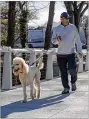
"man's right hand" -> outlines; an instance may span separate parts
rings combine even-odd
[[[61,41],[61,36],[58,36],[57,39],[59,41]]]

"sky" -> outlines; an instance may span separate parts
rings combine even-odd
[[[41,2],[37,1],[35,3],[35,8],[40,9],[40,11],[39,9],[38,15],[39,19],[35,20],[29,21],[28,25],[33,26],[40,26],[47,22],[48,20],[49,4],[49,1],[45,1]],[[66,9],[62,1],[57,1],[55,5],[55,11],[54,18],[54,22],[59,22],[60,21],[60,17],[61,13],[66,11]],[[85,14],[88,14],[88,10],[87,10]],[[40,8],[45,8],[43,9]]]

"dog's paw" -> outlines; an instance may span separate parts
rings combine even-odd
[[[22,103],[26,103],[27,101],[28,100],[23,100]]]
[[[40,97],[40,91],[39,89],[36,97],[38,100]]]
[[[34,98],[36,98],[36,93],[33,94]]]
[[[32,96],[31,99],[34,100],[34,96]]]
[[[38,99],[40,98],[40,95],[39,95],[35,98]]]

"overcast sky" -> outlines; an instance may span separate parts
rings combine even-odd
[[[39,2],[39,1],[37,1],[35,2],[35,8],[40,9],[40,8],[44,8],[44,9],[39,10],[38,15],[39,16],[39,19],[36,20],[29,21],[29,24],[30,26],[40,26],[46,22],[47,22],[48,19],[48,12],[49,12],[49,1],[46,1],[46,2]],[[55,15],[54,15],[54,20],[55,22],[59,22],[60,21],[60,15],[61,13],[66,11],[66,9],[64,5],[63,2],[60,1],[58,2],[58,0],[55,5]],[[86,14],[88,14],[87,11]],[[45,8],[44,7],[45,7]]]

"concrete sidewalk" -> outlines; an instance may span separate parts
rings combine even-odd
[[[77,87],[77,91],[75,92],[70,91],[70,94],[62,95],[61,96],[61,92],[63,89],[61,84],[61,80],[62,79],[58,78],[52,80],[44,81],[41,82],[41,98],[38,100],[30,101],[29,94],[29,87],[27,87],[28,101],[27,103],[21,103],[22,95],[22,88],[17,88],[9,91],[5,91],[1,92],[2,96],[1,97],[1,116],[2,118],[11,119],[88,119],[88,74],[89,72],[85,72],[83,73],[79,73],[78,76]]]

